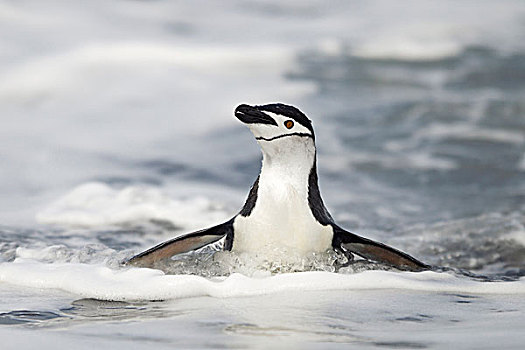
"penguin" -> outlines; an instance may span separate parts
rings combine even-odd
[[[132,257],[126,264],[144,267],[154,267],[156,262],[167,259],[175,255],[199,249],[224,239],[223,250],[264,254],[265,249],[276,247],[283,247],[298,254],[306,254],[310,252],[324,252],[331,249],[341,252],[351,261],[356,255],[367,260],[389,265],[401,270],[416,271],[429,270],[430,266],[403,252],[389,246],[349,232],[336,223],[325,206],[321,196],[318,184],[315,137],[311,120],[296,107],[280,103],[251,106],[243,103],[235,109],[234,116],[249,128],[262,150],[262,165],[259,175],[250,190],[244,205],[237,215],[225,222],[212,227],[181,235],[151,248]]]

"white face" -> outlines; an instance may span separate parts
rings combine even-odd
[[[261,144],[265,142],[272,142],[292,136],[313,136],[310,130],[289,117],[270,112],[264,111],[264,113],[273,119],[277,124],[277,125],[262,123],[253,123],[245,124],[251,131],[255,137]]]

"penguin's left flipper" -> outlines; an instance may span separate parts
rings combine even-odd
[[[179,254],[198,249],[218,241],[227,235],[232,233],[233,229],[232,224],[232,220],[213,227],[186,234],[174,238],[159,244],[147,250],[136,255],[123,263],[127,265],[132,265],[140,267],[154,267],[156,262],[168,259],[174,255]]]
[[[381,243],[356,235],[343,229],[336,225],[333,225],[334,233],[333,243],[332,244],[334,248],[349,251],[366,259],[375,261],[381,263],[387,264],[402,270],[415,271],[421,271],[430,269],[430,266],[405,253]]]

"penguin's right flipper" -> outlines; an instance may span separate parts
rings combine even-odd
[[[334,236],[332,244],[334,248],[338,249],[342,248],[367,259],[393,266],[402,270],[417,271],[428,270],[430,266],[401,251],[383,244],[357,235],[347,231],[334,224],[333,226]]]
[[[159,244],[149,249],[134,256],[125,262],[126,265],[132,265],[142,267],[153,267],[155,263],[169,258],[175,255],[198,249],[210,244],[218,241],[227,235],[231,235],[233,231],[232,220],[213,227],[182,235]]]

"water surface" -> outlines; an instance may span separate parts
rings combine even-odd
[[[451,2],[410,1],[397,4],[384,1],[323,2],[191,2],[114,0],[79,5],[53,1],[0,2],[0,77],[0,334],[9,348],[103,347],[122,348],[390,348],[416,349],[521,347],[523,336],[525,282],[525,5],[518,1]],[[162,271],[122,268],[120,261],[162,240],[229,219],[241,207],[260,166],[260,152],[249,131],[236,121],[231,111],[240,103],[260,104],[280,101],[298,106],[315,122],[320,183],[324,201],[338,222],[350,230],[394,246],[440,268],[416,275],[363,264],[336,271],[334,256],[309,256],[293,265],[269,265],[251,258],[208,252],[183,257]]]

